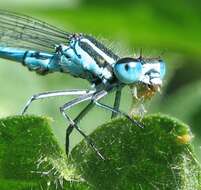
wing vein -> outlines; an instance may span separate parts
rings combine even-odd
[[[23,16],[25,15],[18,14],[11,12],[0,10],[0,44],[4,43],[5,45],[10,46],[18,47],[20,48],[29,47],[28,49],[44,50],[51,51],[55,51],[55,45],[64,44],[68,44],[69,40],[69,38],[71,34],[63,31],[53,26],[41,21],[28,16]]]

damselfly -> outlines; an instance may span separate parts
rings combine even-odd
[[[69,33],[51,25],[28,16],[1,10],[0,13],[0,57],[22,63],[25,66],[31,71],[35,71],[39,74],[44,75],[49,73],[58,72],[67,73],[75,77],[79,77],[88,80],[91,84],[91,88],[78,90],[79,89],[56,91],[41,93],[32,96],[28,101],[22,112],[23,115],[27,110],[33,101],[53,97],[74,95],[78,97],[60,107],[60,111],[63,116],[70,124],[66,131],[66,153],[69,154],[69,138],[74,128],[83,136],[95,152],[102,158],[103,157],[86,134],[77,126],[79,122],[92,108],[95,105],[112,112],[112,119],[119,114],[129,119],[135,126],[143,127],[141,123],[132,118],[125,113],[119,110],[122,88],[127,85],[132,88],[143,89],[143,93],[139,94],[135,94],[135,96],[153,96],[157,90],[161,87],[163,78],[165,73],[165,64],[160,58],[144,58],[141,56],[137,58],[127,57],[120,57],[96,39],[89,35],[77,33]],[[69,109],[76,105],[87,101],[90,103],[73,119],[66,113]],[[100,99],[115,91],[115,99],[113,108],[100,102]]]

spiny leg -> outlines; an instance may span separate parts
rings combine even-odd
[[[93,142],[77,125],[74,125],[74,128],[84,137],[87,142],[96,153],[102,160],[106,160],[105,159],[103,156],[96,147]]]
[[[119,114],[125,117],[131,121],[134,125],[136,125],[141,128],[144,128],[144,126],[134,119],[133,120],[130,116],[123,112],[119,110],[117,110],[107,105],[101,103],[97,101],[93,102],[98,106],[102,108],[116,113],[117,114]]]
[[[75,125],[77,125],[82,118],[91,110],[94,105],[94,103],[92,102],[90,102],[78,115],[74,120]],[[66,150],[66,154],[69,155],[69,147],[70,141],[69,143],[70,139],[70,136],[74,128],[74,126],[70,124],[67,129],[66,132],[66,144],[65,146]]]
[[[119,110],[121,97],[122,89],[121,87],[116,90],[114,105],[113,107],[115,110]],[[115,118],[118,114],[119,113],[113,112],[112,111],[112,115],[111,118]]]
[[[104,158],[95,146],[90,138],[78,127],[76,123],[78,121],[74,122],[65,112],[67,110],[73,106],[74,106],[80,103],[88,100],[92,100],[92,103],[90,104],[93,104],[94,98],[98,100],[103,97],[107,94],[105,91],[101,91],[96,94],[90,96],[90,95],[81,96],[75,99],[70,102],[66,103],[65,105],[60,108],[60,111],[65,118],[70,122],[70,126],[72,126],[68,129],[69,131],[67,132],[71,133],[72,132],[72,128],[71,127],[75,128],[85,139],[91,147],[97,154],[100,158],[104,160]],[[78,116],[79,118],[79,115],[83,117],[84,114],[85,116],[84,112],[81,112]],[[85,110],[86,111],[85,109],[89,109],[88,105],[83,111]]]
[[[25,106],[22,112],[22,115],[25,114],[25,113],[33,101],[41,99],[44,99],[52,97],[62,96],[79,95],[92,94],[96,91],[92,90],[90,91],[88,90],[83,90],[71,89],[73,90],[68,90],[56,91],[46,92],[33,95],[28,101]]]

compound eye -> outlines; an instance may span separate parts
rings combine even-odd
[[[123,83],[127,84],[131,84],[135,82],[139,81],[142,71],[142,66],[141,62],[138,61],[132,58],[124,58],[120,60],[114,65],[114,72],[117,78],[118,79]]]

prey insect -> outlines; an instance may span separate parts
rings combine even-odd
[[[144,89],[143,93],[135,96],[153,96],[157,90],[162,84],[162,80],[165,74],[165,64],[161,59],[145,58],[141,56],[136,58],[130,57],[121,57],[115,53],[93,37],[89,35],[77,33],[69,33],[51,25],[31,17],[7,11],[0,10],[0,57],[18,62],[27,67],[30,71],[34,71],[42,75],[56,72],[60,72],[87,80],[91,84],[91,88],[87,89],[81,89],[65,90],[41,93],[34,95],[29,99],[22,112],[22,115],[26,113],[32,102],[41,99],[45,99],[50,97],[67,96],[76,96],[78,97],[60,107],[60,111],[62,115],[69,123],[66,132],[66,154],[69,155],[69,137],[75,128],[85,139],[96,153],[103,159],[105,159],[95,146],[91,139],[79,128],[78,124],[82,118],[86,116],[89,111],[95,106],[112,112],[112,118],[121,115],[129,119],[135,126],[142,127],[142,124],[135,120],[119,109],[122,88],[127,85],[132,89],[136,87]],[[88,102],[88,105],[78,114],[76,118],[72,119],[67,112],[73,107],[83,102]],[[116,92],[115,99],[113,107],[101,103],[100,100],[112,92]]]

